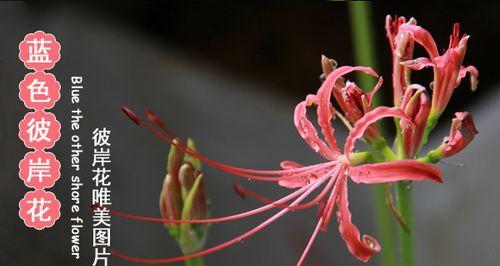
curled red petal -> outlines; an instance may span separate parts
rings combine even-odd
[[[298,168],[303,167],[303,165],[299,163],[293,161],[287,160],[280,162],[280,166],[285,170],[294,169]]]
[[[357,183],[373,184],[403,181],[422,181],[427,180],[442,183],[442,176],[441,172],[438,168],[428,164],[414,160],[408,159],[406,160],[399,160],[395,161],[361,165],[353,167],[351,167],[349,173],[352,180]]]
[[[401,61],[409,60],[413,57],[414,43],[408,32],[401,32],[399,28],[401,25],[406,24],[415,25],[417,21],[413,18],[410,18],[407,23],[403,17],[393,19],[389,16],[386,17],[386,32],[391,45],[393,68],[392,66],[393,97],[394,105],[399,107],[401,98],[406,88],[410,82],[410,72],[407,67],[401,64]]]
[[[429,58],[422,57],[421,57],[414,59],[405,61],[400,63],[400,64],[409,68],[413,70],[420,70],[427,67],[431,67],[435,65],[434,64]]]
[[[408,32],[414,41],[415,41],[421,45],[422,45],[429,55],[432,60],[434,58],[440,55],[438,51],[437,46],[432,36],[428,31],[423,28],[419,26],[408,24],[407,23],[400,26],[399,29],[400,32]]]
[[[369,106],[371,107],[372,105],[374,95],[376,94],[381,87],[383,82],[383,78],[381,77],[379,77],[379,78],[376,85],[375,86],[368,94],[367,92],[367,97]],[[365,112],[367,111],[365,108]]]
[[[292,189],[297,188],[303,187],[309,184],[314,182],[323,176],[331,173],[332,169],[338,169],[337,165],[332,167],[334,168],[328,167],[330,168],[319,168],[315,171],[306,171],[302,174],[288,175],[283,175],[283,178],[278,181],[278,183],[280,186]]]
[[[444,139],[442,144],[437,149],[440,156],[445,158],[453,155],[459,152],[468,146],[478,132],[474,123],[473,118],[471,114],[467,112],[456,112],[455,117],[452,121],[452,123],[449,136]]]
[[[367,128],[378,120],[387,117],[396,117],[407,120],[412,123],[411,119],[407,116],[401,108],[395,107],[389,107],[381,106],[383,107],[378,107],[371,111],[367,113],[359,120],[355,124],[353,128],[350,132],[346,140],[344,147],[344,153],[347,157],[351,153],[354,148],[355,141],[363,136]]]
[[[461,67],[459,73],[456,83],[459,84],[462,78],[463,79],[466,75],[468,72],[470,76],[471,90],[474,91],[477,89],[478,80],[478,76],[479,74],[477,68],[473,66],[468,66],[466,67]]]
[[[361,261],[366,262],[374,255],[381,251],[381,246],[376,239],[367,235],[363,235],[360,239],[360,233],[358,229],[351,221],[351,212],[349,211],[348,204],[347,177],[342,178],[337,181],[342,183],[337,184],[338,191],[337,192],[338,201],[337,220],[339,224],[339,231],[351,254]]]
[[[391,15],[387,15],[386,17],[386,21],[385,26],[386,34],[389,40],[389,42],[393,51],[396,49],[397,45],[396,41],[396,37],[398,33],[400,25],[406,23],[406,19],[403,17],[394,16],[394,20]]]
[[[335,146],[330,145],[330,147],[322,140],[318,136],[317,130],[307,117],[307,107],[313,105],[317,105],[317,99],[316,95],[307,95],[306,100],[298,104],[295,109],[294,118],[294,122],[296,127],[298,131],[301,136],[312,149],[328,159],[333,160],[341,154],[335,143]]]
[[[279,185],[287,188],[294,189],[292,188],[302,187],[306,185],[305,179],[301,176],[294,176],[296,177],[284,179],[279,181]],[[280,166],[285,170],[291,169],[295,169],[301,167],[303,167],[303,165],[299,163],[293,161],[285,160],[280,163]],[[286,176],[288,175],[283,175]]]
[[[336,83],[342,76],[354,71],[361,71],[373,76],[378,77],[378,75],[372,68],[359,66],[354,67],[350,66],[343,66],[336,69],[328,75],[325,81],[320,88],[317,93],[318,107],[317,111],[318,119],[318,123],[322,129],[322,133],[326,140],[333,149],[338,149],[338,146],[334,137],[334,130],[331,124],[331,122],[334,117],[334,109],[331,102],[332,91]]]
[[[434,89],[432,99],[432,108],[439,116],[444,110],[448,104],[453,94],[455,88],[459,86],[461,80],[460,76],[463,62],[467,47],[469,36],[467,35],[461,38],[457,46],[454,46],[449,49],[441,56],[434,58],[433,61],[435,65],[434,69],[435,75],[434,84],[433,82]],[[477,82],[474,75],[472,75],[472,88],[474,89]],[[470,68],[468,69],[472,71],[476,70],[476,75],[478,70]],[[463,76],[465,73],[462,72]]]

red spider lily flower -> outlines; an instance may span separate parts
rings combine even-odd
[[[139,216],[113,211],[112,214],[134,219],[170,223],[219,223],[243,218],[276,208],[282,208],[279,212],[252,229],[226,242],[192,254],[172,258],[146,259],[126,255],[113,249],[113,255],[129,261],[154,264],[180,261],[206,255],[235,244],[259,231],[292,210],[309,208],[326,199],[320,213],[316,227],[297,265],[302,265],[320,229],[325,231],[337,206],[336,216],[339,226],[339,232],[351,254],[364,263],[381,250],[381,246],[373,237],[365,235],[361,236],[357,227],[352,223],[348,203],[347,185],[349,179],[356,183],[372,184],[394,182],[405,180],[416,181],[428,180],[442,183],[441,172],[436,167],[411,159],[377,163],[360,164],[357,153],[353,153],[355,142],[364,135],[371,125],[383,118],[394,117],[404,120],[412,121],[400,108],[379,107],[367,112],[355,123],[346,140],[342,152],[333,136],[334,130],[330,121],[335,118],[335,111],[330,101],[332,87],[341,76],[356,70],[374,74],[370,68],[360,67],[341,67],[330,73],[316,95],[310,95],[295,108],[294,122],[300,135],[312,149],[327,159],[327,162],[306,166],[288,161],[281,163],[284,169],[271,171],[247,169],[230,166],[207,158],[179,142],[174,142],[175,136],[165,129],[162,121],[156,118],[151,120],[159,129],[149,122],[142,120],[125,107],[123,111],[137,123],[143,125],[166,142],[176,146],[181,151],[207,164],[244,178],[261,181],[277,183],[282,186],[295,190],[283,198],[271,202],[259,208],[230,216],[208,219],[177,220]],[[324,140],[319,137],[316,128],[306,115],[306,106],[317,106],[318,121]],[[307,197],[320,188],[323,187],[313,200],[303,203]],[[240,189],[240,193],[245,193]]]
[[[366,93],[362,90],[353,82],[347,81],[342,77],[350,67],[342,67],[337,70],[335,61],[324,56],[323,55],[321,60],[323,71],[323,77],[327,77],[333,73],[336,77],[331,85],[326,90],[325,94],[332,93],[340,108],[343,112],[345,117],[350,123],[354,124],[372,109],[372,102],[375,94],[382,84],[383,79],[372,69],[368,67],[357,67],[356,69],[364,72],[375,77],[379,77],[379,80],[375,87],[368,93]],[[364,137],[370,143],[375,146],[379,146],[386,145],[385,141],[380,132],[376,124],[372,124],[367,130]],[[324,100],[326,101],[330,101],[329,97]]]
[[[455,112],[455,118],[453,119],[449,136],[445,137],[441,145],[436,149],[430,152],[429,153],[428,157],[430,157],[432,162],[436,162],[444,158],[450,157],[464,149],[473,140],[475,136],[478,132],[476,128],[471,114],[467,112]]]
[[[406,89],[401,106],[407,116],[411,118],[411,123],[405,120],[400,121],[403,151],[405,155],[405,158],[413,158],[418,152],[423,135],[425,131],[428,116],[429,116],[431,106],[430,99],[423,86],[412,84]]]
[[[386,18],[386,25],[385,23],[386,34],[389,40],[392,53],[393,67],[392,75],[393,87],[393,98],[394,106],[400,106],[405,90],[410,84],[410,74],[411,70],[400,63],[412,59],[414,46],[414,42],[409,33],[399,31],[399,27],[404,24],[412,25],[416,25],[416,20],[412,17],[407,23],[405,18],[395,16],[394,20],[389,14]]]
[[[471,88],[474,91],[477,87],[478,70],[473,66],[462,66],[467,47],[469,36],[464,34],[461,38],[459,23],[454,23],[453,32],[450,36],[450,41],[448,49],[440,56],[437,46],[434,40],[428,31],[419,26],[407,24],[400,25],[399,32],[405,33],[409,33],[413,40],[423,46],[428,54],[429,58],[423,57],[410,60],[400,63],[409,68],[415,70],[420,70],[425,67],[432,66],[434,70],[434,79],[431,88],[433,89],[431,113],[429,119],[429,124],[432,129],[437,122],[437,120],[446,107],[452,95],[455,88],[460,84],[461,80],[468,73],[470,74]]]

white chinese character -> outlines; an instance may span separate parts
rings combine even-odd
[[[47,222],[51,220],[51,216],[45,217],[44,218],[44,214],[49,210],[49,207],[44,206],[45,204],[49,204],[52,202],[43,198],[39,199],[40,198],[33,198],[33,200],[27,202],[28,204],[32,204],[31,210],[30,208],[27,213],[31,215],[31,221],[35,223],[35,218],[38,218],[38,220],[43,222]]]
[[[111,163],[110,149],[109,148],[105,149],[103,148],[98,149],[94,149],[93,160],[92,165],[93,167],[97,165],[98,164],[102,167],[106,164]]]
[[[34,141],[39,142],[43,140],[48,141],[52,141],[50,140],[52,139],[47,136],[48,135],[51,123],[50,121],[46,121],[43,117],[40,121],[36,121],[33,117],[28,123],[28,127],[29,141],[32,142]]]
[[[32,83],[26,87],[30,90],[30,99],[32,102],[36,102],[41,103],[48,102],[52,99],[49,97],[49,93],[48,86],[45,86],[45,81],[39,81],[38,79],[34,79]],[[46,96],[44,97],[41,96]]]
[[[50,177],[50,160],[48,159],[44,162],[42,162],[41,158],[37,158],[39,159],[35,163],[31,158],[29,161],[29,167],[28,165],[29,170],[27,180],[27,182],[30,182],[32,178],[38,178],[38,182],[42,182],[43,180],[42,179],[46,177]]]
[[[110,146],[109,140],[110,134],[110,130],[108,130],[105,128],[104,128],[100,130],[97,127],[93,132],[93,137],[92,137],[94,141],[94,146],[102,146],[107,145],[105,146]]]
[[[106,168],[95,168],[97,169],[93,169],[92,172],[97,174],[91,179],[95,182],[95,186],[110,186],[111,182],[108,180],[110,177],[109,173],[111,173],[111,170]]]
[[[47,41],[42,38],[39,40],[35,38],[35,39],[31,41],[27,41],[27,43],[31,45],[29,45],[29,58],[27,62],[32,63],[48,63],[52,62],[49,57],[48,50],[52,50],[51,49],[50,47],[46,47],[45,44],[50,44],[53,42],[51,41]]]
[[[92,190],[92,204],[99,204],[100,206],[107,205],[111,205],[111,190],[108,189],[108,187],[100,187],[102,188]]]
[[[108,251],[107,253],[107,248],[105,247],[101,248],[95,248],[94,256],[94,260],[92,265],[95,266],[100,262],[98,261],[103,261],[104,265],[107,266],[108,264],[108,256],[111,255]]]
[[[103,226],[110,227],[111,218],[109,213],[109,209],[103,208],[98,208],[94,210],[93,219],[93,225],[94,227]]]
[[[93,228],[93,245],[94,247],[101,246],[110,246],[111,242],[111,229],[109,228]]]

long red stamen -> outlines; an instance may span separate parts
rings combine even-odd
[[[335,200],[335,187],[337,186],[336,184],[334,188],[331,192],[329,197],[328,198],[322,213],[323,218],[324,217],[321,229],[324,232],[326,232],[328,227],[329,222],[331,219],[332,214],[336,203]]]
[[[172,131],[168,130],[165,126],[165,122],[153,113],[151,110],[147,109],[144,112],[149,120],[154,123],[159,127],[168,135],[174,139],[179,139]]]
[[[320,228],[323,223],[323,217],[320,217],[320,218],[311,236],[309,241],[300,258],[298,262],[297,261],[297,266],[298,266],[302,265],[309,252],[311,247],[315,240],[318,234]]]
[[[112,256],[113,255],[124,260],[137,263],[150,264],[160,264],[177,262],[199,257],[213,253],[220,250],[238,243],[247,238],[258,232],[282,216],[290,211],[289,209],[284,209],[279,212],[273,216],[257,226],[243,234],[242,234],[237,237],[223,243],[201,251],[191,254],[182,256],[166,258],[153,259],[141,258],[127,255],[118,251],[114,248],[111,252]],[[294,206],[298,205],[302,201],[319,186],[322,182],[316,182],[311,185],[308,190],[298,197],[290,206]],[[323,181],[326,179],[321,179]]]
[[[245,212],[228,216],[216,218],[207,219],[181,220],[153,217],[130,214],[123,212],[114,210],[110,210],[110,214],[117,216],[130,219],[150,222],[173,223],[188,223],[193,224],[216,223],[227,222],[236,220],[240,219],[261,213],[274,208],[287,202],[297,197],[301,194],[304,193],[313,186],[320,185],[329,177],[325,175],[314,183],[312,183],[302,188],[297,190],[290,194],[270,204]]]
[[[282,170],[270,170],[272,171],[248,169],[230,166],[222,163],[211,160],[178,142],[174,142],[172,138],[167,137],[149,123],[141,119],[127,107],[123,107],[122,109],[129,118],[133,120],[136,124],[144,126],[153,133],[168,143],[175,146],[182,151],[203,161],[208,164],[235,175],[246,178],[255,180],[271,182],[275,182],[285,178],[290,178],[291,176],[282,177],[286,174],[305,174],[305,170],[310,170],[308,173],[329,167],[338,163],[334,161],[294,169]],[[277,177],[265,177],[253,175],[251,174],[266,175],[274,175]],[[173,133],[171,137],[177,137]]]
[[[127,107],[122,107],[122,110],[127,117],[133,121],[136,125],[140,125],[141,124],[140,119],[136,114]]]
[[[276,207],[283,208],[287,208],[291,210],[297,210],[306,209],[311,207],[315,205],[322,200],[333,185],[336,178],[340,169],[337,169],[325,174],[325,176],[330,176],[330,180],[323,190],[312,200],[304,204],[300,204],[294,207],[290,206],[286,204],[282,204],[276,205]],[[238,184],[234,184],[233,187],[238,194],[243,197],[248,196],[256,199],[264,203],[271,204],[275,201],[243,187],[243,186]]]
[[[328,225],[331,219],[335,205],[336,205],[340,197],[341,189],[343,185],[343,182],[346,182],[347,177],[345,171],[344,173],[340,173],[340,175],[337,179],[337,181],[329,197],[326,208],[326,212],[324,212],[324,221],[321,228],[322,231],[326,231],[328,227]]]

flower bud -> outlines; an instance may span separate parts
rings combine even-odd
[[[362,90],[353,82],[347,81],[343,87],[339,89],[335,88],[334,87],[333,94],[337,102],[344,113],[344,115],[350,123],[354,124],[372,109],[372,99],[374,94],[378,89],[382,81],[381,77],[377,85],[371,93],[367,93]],[[375,146],[381,146],[386,145],[385,141],[381,135],[379,130],[376,124],[374,124],[369,126],[364,135],[368,142]]]
[[[168,172],[163,184],[162,190],[160,194],[160,211],[163,218],[179,220],[207,219],[209,215],[207,200],[205,194],[203,176],[201,172],[201,162],[190,155],[185,153],[172,145],[170,149],[167,168]],[[184,254],[189,254],[201,250],[204,246],[208,224],[170,223],[164,223],[171,235],[178,243]],[[189,139],[187,145],[188,150],[196,151],[195,150],[193,141]],[[175,144],[179,144],[179,140],[174,140]]]
[[[321,57],[321,64],[323,73],[324,74],[320,75],[320,81],[323,82],[330,73],[334,71],[337,67],[337,62],[333,59],[331,59],[323,55]]]
[[[393,86],[393,100],[395,106],[400,106],[403,95],[410,82],[410,69],[399,63],[412,59],[414,47],[414,42],[409,33],[405,32],[400,32],[399,29],[403,24],[412,25],[416,25],[416,21],[413,17],[407,21],[404,17],[399,17],[395,16],[394,18],[388,15],[386,18],[386,23],[385,28],[392,52],[393,62],[392,78]]]
[[[408,158],[413,158],[419,150],[422,138],[425,131],[428,116],[430,112],[431,104],[430,98],[425,90],[422,86],[413,84],[409,86],[405,92],[401,106],[406,115],[411,118],[411,123],[406,120],[401,120],[400,124],[402,135],[402,141],[404,154]]]
[[[167,166],[167,174],[164,180],[160,197],[160,209],[162,217],[166,219],[180,219],[182,211],[182,199],[181,195],[180,182],[178,178],[179,174],[179,170],[183,162],[184,153],[180,150],[175,147],[175,145],[171,145],[168,157]],[[179,224],[175,224],[165,223],[165,226],[171,230],[171,234],[175,235],[178,231]],[[179,143],[178,139],[173,141],[177,144]]]
[[[473,121],[472,115],[467,112],[455,112],[455,118],[453,119],[449,136],[444,138],[443,143],[435,150],[431,152],[440,159],[449,157],[459,152],[465,148],[473,139],[478,132]]]
[[[354,82],[348,81],[340,75],[333,85],[331,90],[336,102],[337,102],[345,117],[351,124],[354,124],[368,112],[372,109],[372,102],[374,94],[376,93],[382,84],[383,79],[380,76],[376,85],[371,92],[367,93],[360,89]],[[387,145],[384,139],[381,135],[377,125],[373,124],[366,131],[365,136],[366,140],[371,143],[375,148]],[[337,69],[337,62],[334,60],[322,55],[321,62],[323,73],[320,79],[326,79],[326,77]],[[366,73],[376,77],[379,76],[370,68],[362,70]]]

